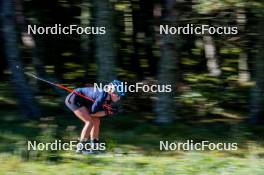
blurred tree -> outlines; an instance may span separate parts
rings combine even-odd
[[[239,37],[240,55],[239,53],[238,68],[239,72],[238,73],[239,79],[238,77],[239,82],[248,82],[250,79],[250,75],[248,61],[248,54],[249,50],[247,47],[247,43],[248,43],[247,39],[246,26],[247,22],[247,18],[245,9],[241,7],[242,8],[238,8],[234,11],[236,11],[236,21],[238,28],[240,37]]]
[[[6,62],[4,58],[3,41],[2,43],[3,40],[1,35],[0,38],[0,78],[4,78],[4,71],[6,67]],[[0,30],[1,34],[2,32],[2,27]]]
[[[95,26],[100,27],[105,27],[106,31],[106,33],[101,35],[96,35],[95,38],[96,55],[97,67],[97,78],[98,82],[102,82],[106,83],[113,79],[116,75],[115,70],[115,60],[116,54],[114,38],[114,27],[112,24],[113,17],[111,11],[111,5],[109,1],[107,0],[94,0],[93,2],[94,6],[95,18]]]
[[[140,1],[142,5],[144,20],[144,24],[146,25],[143,29],[146,35],[144,43],[145,49],[145,56],[148,62],[148,73],[152,76],[156,76],[157,72],[157,61],[158,61],[157,57],[154,56],[153,51],[153,47],[155,40],[154,21],[154,12],[153,14],[154,6],[154,2],[144,1]],[[142,22],[142,19],[141,20]]]
[[[154,19],[153,13],[154,3],[152,2],[136,0],[132,2],[132,7],[133,29],[133,34],[132,38],[133,44],[133,53],[131,59],[131,70],[137,73],[137,78],[141,80],[144,79],[145,73],[146,70],[149,75],[154,76],[156,75],[157,67],[157,59],[154,57],[152,48],[154,43],[155,38],[154,25],[153,27]],[[146,60],[146,65],[142,65],[143,60]],[[147,67],[147,70],[144,69],[144,67]]]
[[[40,117],[40,112],[34,101],[32,92],[31,91],[26,82],[24,75],[20,70],[19,72],[16,66],[21,65],[17,40],[17,36],[14,16],[15,12],[14,1],[6,0],[4,0],[0,3],[2,3],[2,9],[3,17],[2,15],[3,33],[3,37],[5,41],[4,47],[5,51],[5,56],[7,60],[8,64],[9,67],[12,73],[11,76],[11,82],[14,89],[16,93],[16,96],[18,101],[18,105],[21,109],[23,115],[27,118],[33,118]]]
[[[23,11],[23,5],[21,0],[15,0],[15,13],[16,21],[21,37],[22,42],[26,48],[33,49],[33,51],[32,62],[38,75],[42,77],[45,75],[45,72],[43,64],[39,56],[42,55],[41,50],[39,50],[44,48],[42,47],[40,47],[40,49],[36,47],[36,43],[32,35],[27,33],[27,25],[25,17]]]
[[[263,15],[262,17],[259,21],[259,36],[258,53],[255,62],[255,83],[256,83],[252,90],[251,95],[251,104],[250,119],[251,123],[259,123],[264,121],[264,74],[264,52],[263,48],[264,44],[264,29],[263,31],[264,26],[264,22]]]
[[[43,42],[43,38],[37,35],[33,36],[32,34],[28,34],[27,29],[27,23],[26,18],[24,14],[24,10],[22,1],[20,0],[15,0],[15,11],[16,23],[18,27],[23,45],[28,49],[32,50],[32,63],[38,76],[42,77],[50,81],[52,81],[57,82],[56,78],[47,75],[47,73],[45,69],[45,65],[42,60],[44,60],[45,50],[45,48]],[[64,91],[56,87],[52,86],[51,87],[56,93],[60,95],[60,98],[64,98],[65,94]],[[36,82],[40,91],[43,89],[43,82],[37,81],[36,79]],[[37,11],[36,14],[41,15]]]
[[[81,59],[84,64],[85,74],[84,78],[86,81],[90,78],[88,74],[89,61],[91,61],[90,57],[91,55],[90,43],[92,38],[92,35],[82,34],[81,36],[80,47],[81,51],[80,55]],[[91,12],[90,4],[89,0],[82,0],[81,5],[81,9],[80,20],[81,26],[85,28],[85,27],[89,26],[89,23],[91,26],[91,17],[90,10]]]
[[[137,73],[137,79],[143,79],[143,71],[141,65],[140,67],[141,52],[140,52],[142,48],[144,37],[145,39],[145,33],[143,33],[143,28],[145,28],[144,21],[143,13],[141,3],[142,5],[141,1],[135,0],[137,1],[132,1],[132,9],[133,27],[133,34],[132,38],[133,44],[133,49],[131,59],[131,69],[132,71]]]
[[[214,40],[212,36],[208,34],[208,35],[203,36],[204,47],[205,55],[207,62],[207,67],[210,76],[217,76],[221,75],[221,69],[220,71],[217,55],[216,48]]]
[[[159,64],[158,75],[158,80],[159,84],[168,85],[170,84],[174,87],[177,74],[176,69],[177,69],[178,55],[176,50],[174,37],[170,34],[166,35],[160,36],[160,42],[159,40],[161,56]],[[155,110],[157,115],[156,122],[159,123],[169,123],[176,119],[175,112],[175,106],[174,97],[173,93],[174,89],[172,89],[172,92],[162,92],[158,93],[158,98],[156,103]],[[177,16],[177,12],[175,6],[175,0],[165,0],[162,5],[163,6],[162,19],[163,24],[175,26],[178,19]],[[179,43],[179,40],[176,41]]]

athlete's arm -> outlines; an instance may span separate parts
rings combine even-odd
[[[102,106],[104,102],[107,97],[108,93],[104,92],[100,93],[100,94],[96,99],[91,108],[91,114],[93,114],[99,111],[99,110]]]

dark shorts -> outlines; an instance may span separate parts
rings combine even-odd
[[[71,93],[66,97],[65,102],[66,106],[72,111],[74,111],[79,108],[84,106],[84,107],[88,108],[89,111],[90,109],[93,104],[94,103],[81,97],[73,93]]]

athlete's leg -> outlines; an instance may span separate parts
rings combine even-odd
[[[98,117],[92,117],[93,122],[93,126],[91,131],[91,135],[90,136],[91,140],[98,140],[99,139],[99,135],[100,123],[100,118]]]
[[[99,138],[100,122],[100,117],[102,117],[106,115],[105,111],[100,111],[94,114],[91,114],[91,116],[93,120],[93,129],[92,127],[90,138],[91,136],[91,140],[98,140]]]
[[[86,107],[83,107],[76,109],[74,112],[77,117],[82,120],[85,124],[83,128],[81,133],[80,140],[83,141],[88,140],[89,136],[90,136],[91,130],[93,126],[93,121]]]

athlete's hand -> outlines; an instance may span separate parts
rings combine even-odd
[[[112,114],[113,116],[113,111],[112,110],[108,110],[107,113],[107,115],[111,116]]]
[[[104,105],[103,107],[106,114],[107,115],[113,115],[113,110],[111,105]]]

